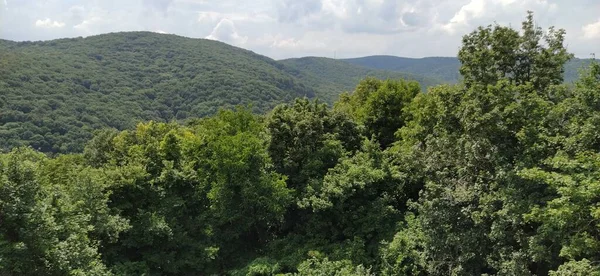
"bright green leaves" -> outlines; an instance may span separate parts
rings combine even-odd
[[[567,262],[562,265],[555,271],[550,271],[549,275],[552,276],[600,276],[600,266],[592,264],[593,263],[586,259],[583,259],[579,261],[571,261]]]
[[[308,186],[308,197],[304,199],[301,206],[310,207],[315,210],[318,210],[330,208],[336,204],[342,203],[352,197],[357,193],[364,193],[367,190],[374,189],[376,190],[383,187],[371,187],[374,186],[382,186],[377,184],[384,181],[386,177],[389,177],[389,167],[383,168],[383,154],[377,145],[371,141],[365,141],[362,150],[352,157],[345,157],[333,168],[329,170],[328,174],[323,178],[322,184],[316,187],[312,186]],[[371,192],[377,196],[377,191]],[[360,197],[367,196],[363,194]]]
[[[120,233],[129,227],[127,221],[113,213],[108,207],[109,185],[100,171],[80,166],[82,160],[77,156],[67,156],[51,159],[27,149],[17,149],[0,157],[0,215],[3,221],[0,225],[1,242],[0,249],[0,266],[6,273],[17,275],[111,275],[101,260],[98,245],[99,240],[113,241],[118,238]]]
[[[236,111],[222,111],[217,116],[196,122],[192,127],[184,127],[174,124],[153,123],[141,124],[133,131],[126,131],[116,136],[99,137],[96,143],[89,144],[87,152],[105,161],[94,165],[102,167],[114,183],[111,199],[111,207],[120,210],[122,215],[131,221],[132,228],[121,237],[118,243],[108,247],[106,254],[110,264],[120,273],[145,273],[171,275],[216,271],[225,263],[234,262],[233,259],[252,255],[254,249],[271,239],[272,231],[281,221],[286,208],[291,202],[290,190],[286,186],[285,177],[274,171],[268,154],[265,128],[256,116],[243,108]],[[238,254],[240,250],[247,250],[245,255]]]
[[[415,218],[414,214],[408,213],[405,218],[406,223],[403,223],[402,230],[396,233],[392,241],[388,243],[384,243],[385,246],[381,249],[381,261],[382,259],[381,271],[382,275],[426,275],[423,265],[423,254],[420,252],[424,249],[420,248],[423,243],[422,231],[419,226],[418,222]]]
[[[364,135],[368,137],[374,136],[383,148],[385,148],[395,141],[395,132],[405,124],[408,114],[404,109],[421,91],[418,83],[403,80],[395,81],[390,80],[384,81],[373,79],[366,79],[361,82],[352,94],[344,94],[340,96],[340,100],[335,104],[335,109],[347,113],[357,122],[365,127],[365,131]]]
[[[265,137],[263,129],[255,117],[246,111],[233,112],[229,111],[222,111],[218,117],[206,121],[195,129],[201,138],[197,146],[197,155],[192,157],[195,163],[199,165],[198,177],[205,179],[200,184],[209,187],[207,195],[209,201],[211,213],[217,217],[222,225],[234,225],[239,229],[238,233],[231,233],[233,238],[251,229],[258,230],[267,230],[270,224],[280,221],[286,208],[290,201],[290,191],[286,188],[285,178],[273,171],[267,151]]]
[[[298,267],[298,273],[291,274],[295,276],[368,276],[373,275],[370,270],[361,265],[355,266],[349,260],[331,261],[326,257],[321,256],[317,253],[309,259],[301,263]]]
[[[541,167],[541,172],[549,169],[550,163],[543,163],[561,149],[571,154],[597,148],[594,124],[596,115],[587,96],[595,94],[593,77],[575,89],[556,85],[562,82],[562,66],[570,56],[564,52],[562,31],[550,31],[545,38],[541,30],[534,27],[530,16],[524,24],[523,35],[509,28],[497,26],[479,29],[465,38],[459,57],[463,63],[464,85],[435,87],[426,94],[418,95],[408,107],[409,119],[397,133],[401,139],[391,149],[399,161],[393,162],[399,169],[421,175],[426,183],[414,207],[416,217],[406,219],[412,222],[398,234],[395,242],[404,244],[417,252],[387,249],[384,261],[390,265],[389,270],[410,273],[425,271],[432,275],[455,275],[494,274],[517,275],[532,273],[544,275],[558,267],[564,258],[575,261],[590,257],[590,253],[597,249],[594,240],[598,233],[577,233],[558,247],[557,235],[568,236],[574,229],[557,230],[558,226],[549,224],[550,217],[545,217],[534,220],[531,216],[537,208],[553,206],[554,188],[547,182],[524,176],[523,168]],[[565,207],[547,212],[548,216],[565,217],[564,225],[575,224],[569,220],[582,216]],[[411,243],[404,238],[408,234],[419,238]],[[563,171],[564,177],[574,177],[574,171]],[[592,206],[594,201],[583,201],[580,206]],[[391,260],[392,256],[398,256],[396,264]],[[526,171],[532,174],[539,172],[531,169]],[[416,161],[408,160],[409,156],[415,157]],[[563,199],[557,201],[569,206]],[[550,171],[559,170],[564,164]]]
[[[358,148],[360,141],[356,125],[343,114],[328,110],[326,104],[321,104],[316,101],[312,102],[306,99],[297,99],[293,105],[286,104],[276,107],[269,116],[266,123],[270,135],[269,152],[275,169],[288,177],[288,187],[295,189],[298,195],[302,194],[307,184],[311,179],[318,180],[331,168],[337,164],[339,158],[348,152]]]
[[[521,176],[530,180],[548,185],[556,194],[550,197],[544,205],[535,206],[525,218],[540,225],[537,229],[538,234],[531,239],[532,248],[535,258],[547,258],[547,252],[553,250],[559,250],[559,256],[568,260],[575,261],[585,258],[594,262],[599,262],[598,254],[600,248],[600,204],[600,157],[597,153],[585,152],[572,158],[564,153],[559,153],[554,157],[547,160],[544,165],[549,169],[534,168],[523,170]],[[553,244],[559,248],[548,248],[548,244]]]

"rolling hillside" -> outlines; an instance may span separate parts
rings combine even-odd
[[[319,97],[330,103],[343,91],[350,90],[365,76],[372,75],[384,78],[412,77],[406,74],[385,73],[336,61],[322,61],[317,67],[278,61],[221,42],[146,32],[123,32],[88,37],[37,42],[14,42],[0,39],[0,150],[27,144],[44,152],[78,152],[96,129],[110,127],[118,129],[129,129],[139,122],[152,120],[159,121],[184,120],[191,117],[202,117],[213,114],[220,108],[251,104],[254,112],[265,112],[278,104],[299,97]]]
[[[3,111],[0,120],[0,149],[26,144],[43,151],[58,152],[80,151],[84,140],[90,139],[93,129],[108,127],[120,129],[130,128],[139,122],[151,120],[166,121],[213,114],[221,107],[252,103],[256,112],[266,111],[279,103],[303,96],[314,97],[315,91],[284,70],[282,65],[271,59],[220,42],[143,32],[105,34],[86,38],[64,39],[41,42],[30,42],[16,43],[8,41],[0,41],[0,107]]]
[[[370,56],[342,60],[352,64],[375,69],[395,71],[418,75],[425,77],[440,79],[446,82],[455,83],[459,81],[460,75],[459,73],[460,63],[456,57],[437,57],[415,58],[410,58],[391,56]],[[570,61],[565,67],[565,82],[571,82],[577,78],[579,69],[589,64],[590,59],[576,59]]]
[[[342,60],[318,57],[305,57],[303,58],[298,58],[281,60],[280,62],[291,68],[295,69],[302,74],[296,76],[309,86],[314,88],[322,94],[319,96],[328,102],[333,102],[338,95],[340,91],[349,91],[353,89],[359,81],[367,76],[382,79],[407,79],[419,81],[424,91],[426,87],[442,83],[443,81],[433,78],[401,72],[388,71],[376,69],[350,64]]]

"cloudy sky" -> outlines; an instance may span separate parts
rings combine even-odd
[[[594,52],[600,55],[600,0],[0,0],[0,38],[20,41],[27,40],[44,40],[66,37],[86,36],[110,32],[142,30],[178,34],[186,37],[215,39],[269,56],[276,59],[311,55],[333,57],[351,57],[380,54],[414,57],[435,56],[455,56],[459,46],[461,36],[479,26],[495,22],[518,27],[528,10],[534,11],[537,23],[543,27],[555,26],[566,29],[568,48],[579,57],[588,57]]]

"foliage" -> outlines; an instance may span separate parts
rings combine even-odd
[[[381,81],[374,79],[365,79],[360,83],[352,94],[343,93],[335,107],[351,115],[354,120],[365,126],[366,136],[369,137],[374,136],[383,148],[388,147],[395,139],[394,135],[397,130],[404,126],[406,120],[407,114],[404,110],[405,106],[409,105],[413,98],[419,94],[419,86],[417,82],[397,81]]]
[[[212,115],[220,109],[252,103],[254,113],[264,113],[280,103],[290,101],[298,97],[319,97],[333,101],[337,93],[354,85],[368,72],[360,71],[350,79],[312,79],[308,82],[301,79],[306,73],[254,53],[215,41],[144,32],[124,32],[81,38],[63,39],[40,42],[20,42],[0,41],[0,107],[3,111],[0,120],[0,149],[6,149],[23,145],[27,145],[44,152],[81,152],[86,141],[90,139],[94,130],[108,127],[120,130],[131,129],[140,121],[160,121],[165,122]]]
[[[461,54],[464,59],[465,82],[434,87],[421,94],[418,83],[402,80],[364,79],[351,94],[343,94],[332,109],[318,100],[301,99],[278,105],[267,115],[256,115],[251,108],[224,109],[212,116],[190,120],[185,125],[151,121],[127,130],[108,129],[97,131],[81,153],[46,155],[30,148],[16,148],[0,155],[0,275],[420,275],[599,275],[600,261],[600,65],[593,62],[573,85],[560,84],[562,67],[569,56],[564,50],[561,31],[550,32],[549,46],[539,47],[540,33],[528,15],[522,34],[507,27],[481,28],[466,36]]]
[[[398,72],[392,72],[402,70],[382,70],[357,66],[344,60],[338,60],[320,57],[306,57],[300,58],[281,60],[280,62],[289,67],[298,70],[300,74],[295,75],[310,87],[314,87],[318,97],[329,103],[336,101],[340,92],[345,91],[352,91],[359,82],[366,77],[384,80],[391,79],[404,79],[417,81],[424,92],[428,87],[442,83],[440,79],[430,76],[424,77],[427,72],[414,73]]]
[[[331,261],[327,258],[317,256],[313,256],[313,257],[301,263],[298,268],[298,273],[292,275],[299,276],[367,276],[371,275],[370,270],[365,268],[361,265],[355,266],[348,260],[336,261]]]
[[[144,273],[166,275],[193,274],[218,270],[220,266],[246,256],[252,256],[252,250],[271,239],[271,229],[279,223],[290,200],[284,177],[276,173],[272,169],[265,142],[264,129],[256,117],[247,110],[222,111],[216,117],[207,119],[190,128],[186,128],[173,124],[156,123],[140,124],[135,131],[126,131],[113,138],[113,148],[108,161],[103,165],[118,183],[111,196],[111,206],[120,210],[122,215],[131,221],[132,227],[119,241],[106,252],[108,262],[114,265],[119,273],[132,274]],[[247,254],[238,254],[243,249]]]
[[[111,275],[110,271],[101,260],[99,250],[99,241],[110,243],[117,241],[120,233],[129,228],[127,220],[117,215],[108,207],[110,186],[99,170],[80,166],[81,159],[76,156],[66,156],[55,159],[50,159],[30,149],[16,149],[0,157],[0,268],[3,275]]]
[[[443,83],[454,84],[459,83],[462,79],[459,71],[461,64],[458,58],[454,57],[435,57],[413,58],[390,56],[368,56],[356,58],[344,59],[341,60],[352,64],[376,70],[394,71],[400,73],[418,76],[426,80],[427,79],[442,81]],[[566,83],[571,83],[575,81],[579,78],[579,70],[586,68],[593,63],[593,59],[581,58],[573,58],[565,64],[564,71],[564,79]],[[415,79],[420,82],[422,79]]]
[[[523,22],[521,33],[509,27],[495,26],[481,27],[470,34],[463,37],[463,45],[457,56],[461,63],[460,72],[467,87],[477,83],[485,85],[496,83],[499,79],[505,79],[517,85],[531,83],[535,89],[545,89],[552,85],[563,83],[564,64],[573,56],[567,53],[564,43],[565,31],[562,29],[556,30],[552,27],[545,34],[540,27],[535,26],[532,12],[528,12],[527,20]]]

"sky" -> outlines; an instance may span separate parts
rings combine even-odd
[[[496,23],[519,28],[528,10],[534,11],[535,22],[543,28],[554,26],[567,30],[567,48],[578,57],[587,58],[593,53],[600,55],[600,0],[244,0],[0,0],[0,38],[17,41],[34,40],[47,40],[57,38],[87,36],[111,32],[128,31],[147,31],[175,34],[188,37],[213,39],[250,50],[277,59],[306,56],[319,56],[343,58],[382,54],[409,57],[442,56],[455,56],[460,46],[461,37],[479,26]]]

